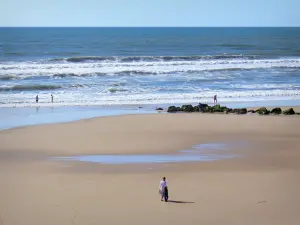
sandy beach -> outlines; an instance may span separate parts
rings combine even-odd
[[[194,225],[202,224],[209,225],[299,225],[300,221],[300,147],[300,116],[225,115],[193,113],[180,113],[176,114],[132,115],[95,118],[66,123],[23,127],[0,131],[0,225],[65,225],[69,224],[88,225],[112,225],[116,224],[133,225],[179,225],[183,224]],[[235,154],[234,158],[205,162],[159,163],[117,165],[53,160],[51,157],[97,154],[172,154],[178,150],[191,149],[194,145],[206,143],[231,143],[230,148],[225,151],[221,150],[215,154]],[[161,202],[158,193],[158,185],[163,175],[167,177],[171,202]],[[296,106],[295,111],[300,111]]]

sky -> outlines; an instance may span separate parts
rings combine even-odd
[[[0,0],[0,26],[50,27],[64,27],[68,26],[75,27],[150,27],[166,27],[170,26],[174,27],[217,27],[280,26],[300,26],[300,0]]]

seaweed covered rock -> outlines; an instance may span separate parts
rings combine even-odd
[[[182,105],[181,110],[184,112],[193,112],[194,111],[194,107],[191,105]]]
[[[261,115],[267,115],[271,112],[264,107],[261,107],[263,108],[259,108],[259,109],[255,111]]]
[[[179,111],[177,110],[179,109],[175,106],[169,106],[167,112],[171,113]]]
[[[208,105],[209,104],[205,104],[199,103],[199,107],[207,107]]]
[[[192,111],[196,112],[199,112],[199,106],[194,106],[193,108],[195,109]]]
[[[239,108],[238,114],[247,114],[247,109],[245,108],[241,108],[240,110]]]
[[[199,111],[201,112],[210,113],[219,112],[228,113],[232,112],[232,109],[230,108],[225,107],[227,106],[221,106],[218,104],[214,106],[209,106],[206,104],[201,104],[199,107]]]
[[[290,108],[284,111],[283,112],[284,115],[294,115],[295,114],[295,110],[294,112],[293,108]]]
[[[223,107],[221,107],[222,112],[228,112],[230,109],[225,106]]]
[[[236,108],[238,109],[233,109],[233,113],[240,114],[247,114],[247,109],[245,108]]]
[[[160,108],[156,108],[156,110],[160,111],[164,109],[162,108],[158,107]]]
[[[232,108],[228,108],[224,111],[227,113],[233,113],[233,109]]]
[[[214,106],[213,105],[212,110],[214,112],[222,112],[221,106],[218,104]]]
[[[209,106],[208,104],[203,104],[199,103],[199,105],[194,106],[189,104],[185,105],[183,105],[180,107],[172,106],[168,107],[168,108],[167,112],[171,113],[180,112],[178,111],[187,112],[197,112],[210,113],[214,113],[218,112],[220,113],[224,113],[229,114],[227,113],[245,114],[247,113],[247,109],[245,108],[233,109],[225,107],[227,106],[222,106],[218,104],[213,106]],[[163,110],[162,108],[158,108],[155,110]]]
[[[203,104],[199,103],[198,108],[199,110],[197,111],[201,112],[205,112],[208,106],[207,104]]]
[[[204,112],[209,113],[213,113],[214,112],[214,108],[210,106],[208,106],[206,107]]]
[[[248,110],[248,113],[255,113],[255,110]]]
[[[275,108],[271,110],[271,114],[277,114],[277,115],[282,113],[282,112],[281,108]]]
[[[223,112],[228,111],[228,108],[224,106],[221,106],[218,104],[212,107],[212,109],[213,112]]]

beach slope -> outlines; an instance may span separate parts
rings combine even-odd
[[[89,225],[104,224],[145,225],[180,224],[195,225],[201,224],[212,225],[299,225],[300,219],[300,146],[300,118],[296,116],[247,116],[203,114],[183,114],[134,115],[97,118],[68,123],[32,126],[0,131],[0,225],[31,225],[76,224]],[[195,145],[207,143],[229,143],[229,149],[215,151],[219,155],[234,154],[234,158],[209,162],[113,165],[52,160],[56,156],[69,156],[87,154],[172,154],[179,150],[190,149]],[[170,203],[160,202],[158,187],[161,176],[166,176],[169,185]]]

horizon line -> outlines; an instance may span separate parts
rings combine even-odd
[[[0,26],[0,28],[300,28],[300,26]]]

